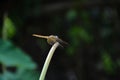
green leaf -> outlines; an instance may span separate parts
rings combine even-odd
[[[82,11],[81,13],[81,17],[83,21],[85,24],[89,24],[90,20],[89,22],[89,16],[90,16],[88,11]]]
[[[15,28],[15,26],[12,20],[11,20],[6,14],[4,18],[3,29],[3,36],[9,37],[10,38],[14,36],[16,31]]]
[[[5,71],[4,74],[0,74],[0,80],[38,80],[39,78],[39,72],[34,70],[24,70],[21,74],[15,73],[9,71]]]
[[[71,46],[69,47],[68,47],[66,51],[67,51],[68,55],[73,55],[75,52],[75,47]]]
[[[14,73],[7,71],[5,71],[4,74],[1,75],[2,79],[3,80],[16,80],[16,75]]]
[[[73,42],[77,42],[76,44],[80,44],[78,42],[80,42],[80,39],[84,40],[85,42],[90,43],[93,40],[93,37],[84,28],[77,26],[73,27],[69,30],[69,34],[71,36],[71,39],[75,40]],[[75,41],[76,40],[76,41]]]
[[[77,14],[75,10],[72,10],[68,11],[68,12],[66,16],[67,19],[70,20],[74,20],[77,16]]]
[[[23,73],[18,75],[18,80],[38,80],[39,78],[39,72],[37,71],[32,71],[34,70],[29,71],[25,70]],[[23,76],[24,76],[24,77],[23,78]]]
[[[83,28],[79,26],[75,26],[71,28],[68,33],[69,36],[71,41],[69,42],[71,42],[71,46],[67,48],[67,52],[69,55],[73,55],[75,52],[78,46],[80,46],[81,42],[81,40],[87,43],[90,43],[93,39],[93,37]]]
[[[104,51],[102,55],[103,67],[105,71],[109,74],[113,74],[114,73],[115,65],[112,60],[109,54],[105,51]]]
[[[26,54],[19,48],[13,45],[10,41],[6,41],[0,40],[0,63],[5,64],[3,65],[10,67],[8,66],[13,67],[28,69],[35,69],[36,68],[36,64],[31,60],[30,56]]]

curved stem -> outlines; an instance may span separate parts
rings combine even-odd
[[[45,62],[40,76],[39,80],[44,80],[45,78],[46,73],[49,65],[52,57],[54,53],[54,52],[59,45],[59,43],[57,41],[51,48],[49,52]]]

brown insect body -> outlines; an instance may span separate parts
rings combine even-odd
[[[57,43],[57,38],[58,40],[57,36],[51,35],[47,38],[47,42],[51,45],[53,45],[56,41]]]
[[[38,38],[43,38],[47,39],[48,44],[52,45],[57,42],[61,43],[60,44],[61,47],[62,45],[61,44],[67,45],[68,43],[64,41],[59,38],[57,38],[59,37],[54,35],[46,36],[45,36],[33,34],[33,36],[40,37]]]

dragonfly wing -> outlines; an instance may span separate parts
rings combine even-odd
[[[63,45],[68,45],[68,43],[60,39],[57,39],[57,43],[58,41],[61,45],[65,46]]]

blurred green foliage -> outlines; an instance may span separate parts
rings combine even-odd
[[[10,66],[14,67],[26,69],[35,69],[36,67],[36,65],[27,54],[26,54],[19,48],[13,45],[10,41],[6,41],[0,40],[0,48],[1,46],[0,51],[0,60],[1,64],[2,64],[8,67],[12,67]]]
[[[35,72],[36,67],[36,63],[31,60],[30,56],[29,56],[20,49],[16,47],[11,43],[6,41],[7,42],[0,40],[0,46],[1,44],[0,49],[1,47],[0,52],[0,62],[3,66],[5,68],[5,72],[3,69],[4,72],[1,74],[0,75],[0,79],[3,80],[38,80],[39,76],[39,74],[36,70]],[[14,73],[6,69],[8,68],[6,67],[10,68],[8,67],[12,67],[16,69],[16,71]]]
[[[3,28],[3,32],[2,37],[4,39],[0,39],[0,63],[2,66],[3,73],[0,74],[0,80],[38,80],[38,73],[39,72],[35,71],[35,70],[37,66],[37,64],[36,63],[32,61],[31,57],[28,55],[18,47],[13,44],[8,38],[12,38],[15,34],[15,26],[11,19],[7,17],[9,16],[5,15],[4,18]],[[14,71],[16,72],[13,72],[7,69],[8,68],[10,67],[17,69]],[[35,79],[36,77],[37,79]]]
[[[70,55],[75,54],[75,50],[77,49],[78,46],[79,48],[80,44],[84,42],[88,44],[92,42],[93,40],[92,34],[91,36],[82,26],[75,26],[71,28],[70,28],[68,32],[69,38],[71,43],[70,47],[68,47],[67,53]]]
[[[77,12],[73,9],[74,10],[69,10],[67,14],[66,15],[67,20],[70,21],[75,20],[75,19],[77,16]]]
[[[15,35],[16,29],[15,31],[15,26],[11,19],[6,15],[8,14],[5,14],[4,17],[3,30],[3,39],[4,37],[11,38]]]
[[[9,71],[4,72],[4,74],[0,75],[0,79],[3,80],[38,80],[39,76],[38,72],[37,72],[33,70],[27,71],[29,70],[25,70],[21,72],[19,72],[19,71],[15,73],[13,73]]]
[[[109,54],[105,51],[103,53],[102,51],[102,56],[103,66],[104,70],[108,73],[106,74],[114,74],[115,73],[116,63],[115,65],[111,58]]]
[[[40,67],[43,60],[44,63],[43,55],[45,54],[39,54],[40,51],[43,51],[43,53],[47,53],[46,48],[48,51],[48,46],[46,42],[38,39],[33,39],[31,35],[34,33],[46,35],[52,35],[50,34],[61,36],[61,38],[70,44],[66,48],[65,46],[66,53],[64,54],[60,54],[64,52],[62,51],[64,50],[59,51],[56,57],[53,61],[53,66],[55,66],[56,67],[52,70],[53,74],[49,73],[48,76],[53,76],[56,78],[50,80],[63,80],[63,76],[68,77],[64,79],[66,80],[70,80],[72,76],[76,77],[75,80],[89,80],[87,79],[96,80],[109,80],[113,79],[115,80],[119,80],[120,69],[120,55],[119,57],[120,49],[120,37],[119,39],[120,31],[120,24],[119,19],[120,17],[119,2],[115,0],[115,2],[111,0],[109,1],[102,1],[98,2],[95,0],[90,1],[86,0],[78,1],[80,0],[70,1],[50,0],[25,0],[13,1],[9,0],[9,2],[6,2],[4,6],[9,6],[8,13],[3,11],[4,15],[0,14],[0,15],[4,17],[3,22],[3,32],[2,36],[3,36],[0,40],[0,62],[7,67],[11,66],[16,67],[21,74],[21,76],[19,74],[19,80],[25,80],[30,79],[26,77],[29,77],[34,80],[32,76],[32,71],[36,73],[35,74],[33,73],[35,75],[39,72],[37,72],[33,69],[36,69],[36,64],[32,61],[31,56],[27,55],[24,51],[23,52],[19,46],[19,44],[23,49],[24,47],[27,53],[28,51],[30,55],[34,55],[34,59],[39,63]],[[9,76],[14,79],[17,80],[18,76],[17,78],[11,77],[18,74],[14,74],[10,72],[6,72],[6,73],[0,75],[0,79],[2,80],[4,76]],[[14,42],[18,45],[18,46],[17,46],[13,44]],[[70,72],[72,72],[72,74],[66,74]],[[28,68],[30,71],[27,72]],[[24,75],[25,77],[20,77],[23,76]],[[41,69],[41,66],[40,68],[37,69]],[[10,39],[12,40],[7,40]],[[68,75],[70,76],[65,76]]]

